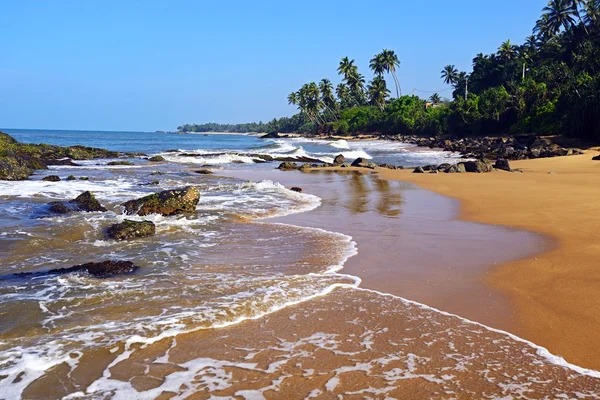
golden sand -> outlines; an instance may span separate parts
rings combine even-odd
[[[511,162],[511,167],[523,169],[524,174],[500,171],[486,174],[412,174],[410,170],[378,170],[384,179],[410,181],[424,188],[461,201],[460,219],[530,230],[550,236],[558,241],[555,248],[537,257],[508,263],[492,269],[484,278],[486,283],[506,293],[517,311],[518,326],[511,329],[514,333],[549,349],[552,353],[561,355],[571,362],[589,368],[600,370],[600,161],[591,161],[592,154],[577,156]]]

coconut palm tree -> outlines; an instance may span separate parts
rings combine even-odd
[[[587,35],[588,34],[589,34],[588,30],[582,19],[580,11],[580,7],[586,2],[582,0],[567,0],[568,3],[570,3],[570,8],[572,9],[573,15],[575,15],[578,19],[580,23],[583,27]]]
[[[533,35],[529,35],[525,40],[524,46],[529,49],[531,50],[535,50],[536,49],[538,45],[538,41],[536,37]]]
[[[333,86],[330,80],[325,78],[320,81],[318,86],[321,94],[321,100],[324,106],[337,121],[337,110],[338,106],[333,92]]]
[[[298,103],[298,93],[294,92],[293,92],[289,94],[287,100],[288,98],[288,104],[293,105],[297,105]]]
[[[458,71],[455,66],[456,65],[448,65],[444,67],[444,68],[441,72],[441,77],[444,81],[444,83],[452,85],[456,83],[458,76]]]
[[[385,59],[383,53],[378,53],[372,60],[371,58],[369,66],[376,76],[383,76],[384,72],[386,72],[386,66],[387,64]]]
[[[539,40],[544,44],[551,35],[549,24],[549,18],[548,14],[544,14],[537,20],[533,30],[533,34],[536,35]]]
[[[400,68],[400,61],[399,59],[393,50],[389,50],[383,49],[381,54],[383,59],[385,63],[385,67],[386,71],[392,75],[395,83],[396,87],[397,98],[399,98],[402,94],[399,80],[396,74],[396,67]]]
[[[569,30],[575,25],[575,21],[573,17],[574,13],[570,0],[550,0],[547,6],[542,10],[547,16],[547,22],[548,30],[551,36],[556,36],[562,28]]]
[[[588,0],[583,2],[583,9],[584,15],[583,19],[586,26],[593,28],[596,28],[600,21],[600,0]]]
[[[370,104],[377,106],[383,111],[386,105],[386,100],[390,94],[389,88],[388,90],[385,79],[382,76],[378,75],[370,82],[367,88]]]
[[[509,61],[515,58],[517,54],[517,46],[513,45],[510,40],[506,40],[508,41],[503,42],[499,48],[498,49],[498,56],[502,59],[508,61]]]
[[[356,75],[357,71],[357,67],[358,66],[354,65],[355,60],[349,60],[349,58],[348,57],[344,57],[340,62],[337,70],[339,75],[343,75],[345,80],[347,81],[349,77],[353,76],[351,75]]]
[[[441,98],[439,94],[438,93],[434,93],[431,97],[430,95],[430,102],[434,104],[434,105],[437,104],[441,103]]]
[[[487,55],[486,57],[483,53],[478,53],[475,58],[473,58],[472,62],[474,67],[480,64],[485,60],[487,59]]]

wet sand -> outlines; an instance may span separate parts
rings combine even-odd
[[[514,326],[514,310],[505,295],[485,284],[484,279],[493,266],[513,260],[534,256],[547,250],[553,245],[553,241],[546,237],[525,231],[457,220],[460,202],[407,183],[382,179],[378,174],[355,171],[314,171],[309,173],[273,171],[236,171],[235,175],[248,180],[269,179],[291,186],[300,186],[306,192],[320,196],[323,205],[312,211],[269,220],[301,226],[315,227],[348,235],[357,243],[358,254],[348,260],[341,272],[360,277],[362,287],[396,295],[483,323],[489,326],[510,331]]]
[[[595,153],[586,155],[511,162],[512,168],[521,168],[525,173],[511,173],[500,171],[488,174],[413,174],[409,171],[379,170],[383,179],[407,181],[461,201],[460,219],[535,231],[553,238],[557,244],[555,248],[535,257],[506,263],[495,268],[485,277],[488,285],[506,294],[515,310],[516,325],[511,332],[545,347],[575,364],[600,370],[600,271],[598,259],[600,248],[600,234],[598,230],[600,215],[600,162],[590,160]]]

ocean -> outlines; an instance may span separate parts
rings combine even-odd
[[[358,174],[275,172],[276,163],[264,163],[258,156],[312,157],[329,163],[340,153],[350,160],[361,156],[374,162],[408,166],[437,164],[458,158],[454,155],[390,141],[355,142],[308,139],[263,139],[249,135],[220,135],[125,132],[16,130],[3,130],[22,142],[92,146],[118,151],[163,156],[167,162],[151,163],[142,154],[129,157],[133,165],[109,166],[110,160],[78,161],[79,166],[54,166],[20,182],[0,182],[0,399],[35,398],[152,398],[449,398],[600,398],[600,373],[575,367],[535,344],[401,296],[364,287],[359,276],[343,270],[349,259],[361,254],[360,226],[373,226],[389,239],[384,250],[402,266],[402,254],[426,242],[475,226],[441,229],[421,198],[413,200],[408,191],[416,189]],[[119,204],[151,193],[191,185],[199,187],[202,197],[194,215],[125,217]],[[131,260],[141,268],[136,273],[98,280],[84,273],[28,277],[15,275],[20,272],[37,272],[107,259]],[[105,237],[106,227],[125,219],[150,220],[156,224],[157,236],[120,243]],[[56,216],[48,213],[47,202],[72,199],[89,189],[109,211]],[[505,231],[506,245],[520,246],[514,257],[534,253],[540,237]],[[420,239],[396,250],[392,246],[421,230]],[[295,179],[306,189],[301,193],[289,190]],[[60,183],[41,180],[49,174],[61,176]],[[196,174],[197,168],[210,168],[215,175]],[[363,270],[380,258],[365,259]],[[486,236],[478,230],[469,243]],[[64,180],[69,174],[90,180]],[[361,221],[348,230],[346,220]],[[294,219],[306,215],[318,221]]]

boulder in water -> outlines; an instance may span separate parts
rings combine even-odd
[[[168,190],[157,193],[138,199],[129,201],[122,204],[125,209],[125,213],[130,215],[135,214],[142,216],[150,214],[160,214],[166,216],[189,213],[195,212],[198,203],[200,199],[200,193],[197,187],[189,186],[180,189]]]
[[[193,171],[198,174],[202,174],[206,175],[213,174],[213,172],[211,170],[207,169],[202,169],[198,170]]]
[[[109,166],[130,166],[134,165],[132,162],[128,161],[113,161],[106,164]]]
[[[61,181],[60,177],[56,175],[50,175],[45,177],[41,180],[44,181],[53,182],[57,182]]]
[[[121,223],[112,225],[107,230],[107,236],[112,239],[119,240],[127,240],[135,238],[140,238],[152,236],[155,234],[156,230],[155,224],[150,221],[139,221],[125,220]]]
[[[151,157],[149,159],[150,162],[162,162],[166,161],[164,157],[159,155]]]
[[[358,158],[350,165],[353,167],[358,167],[367,168],[369,164],[368,160],[363,158]]]
[[[92,193],[88,191],[86,191],[73,200],[66,202],[53,202],[49,203],[49,211],[60,214],[65,214],[71,212],[76,212],[80,211],[87,212],[105,212],[108,210],[101,205]]]
[[[68,181],[72,181],[76,180],[76,177],[74,175],[70,175],[65,179]]]
[[[299,187],[291,187],[290,190],[295,192],[302,193],[303,189]]]

